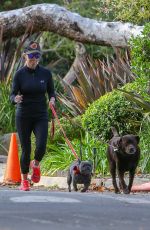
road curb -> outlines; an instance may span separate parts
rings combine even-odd
[[[36,184],[34,184],[34,187],[39,186],[51,187],[63,189],[67,189],[68,188],[67,181],[67,177],[52,177],[42,176],[40,182]],[[98,178],[94,179],[94,177],[91,181],[91,184],[96,187],[100,187],[103,186],[109,189],[112,189],[112,179],[110,178]],[[149,182],[150,180],[149,178],[142,178],[136,177],[134,181],[134,185],[136,184],[140,184]],[[128,178],[124,179],[128,181]]]
[[[55,188],[66,189],[68,188],[67,181],[67,177],[57,177],[41,176],[41,179],[39,183],[35,184],[34,183],[34,187],[38,187],[41,186]],[[100,187],[103,186],[109,189],[113,188],[112,187],[112,179],[107,177],[105,178],[100,178],[92,179],[91,184],[96,187]],[[144,177],[141,175],[140,177],[139,175],[135,177],[134,181],[134,185],[139,185],[145,183],[150,182],[150,175],[148,175]],[[5,171],[6,163],[0,163],[0,182],[4,182],[3,181]],[[127,182],[128,181],[128,177],[126,177]],[[5,159],[4,160],[5,162]]]

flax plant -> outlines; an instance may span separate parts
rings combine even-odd
[[[94,170],[95,175],[100,175],[102,176],[107,175],[108,169],[108,165],[106,157],[106,144],[102,143],[98,140],[93,137],[87,132],[86,131],[86,135],[80,139],[75,139],[71,142],[78,156],[81,160],[90,160],[93,164],[95,163],[95,172]],[[76,159],[72,152],[66,143],[62,144],[58,143],[54,145],[52,143],[48,142],[47,147],[47,152],[43,159],[41,163],[42,174],[45,175],[49,175],[54,176],[57,172],[61,171],[66,173],[71,163],[76,160]],[[96,155],[94,156],[94,147],[96,150]],[[94,158],[95,156],[95,161],[94,163]]]
[[[92,58],[88,56],[86,61],[81,61],[79,67],[76,71],[77,77],[77,82],[71,85],[67,85],[62,79],[60,79],[64,88],[64,93],[58,95],[58,99],[65,105],[70,113],[74,116],[81,114],[83,114],[89,105],[100,97],[116,88],[118,88],[124,85],[129,82],[132,82],[137,77],[131,72],[130,68],[129,59],[127,51],[123,55],[119,49],[115,49],[116,58],[112,57],[106,57],[106,59],[102,61],[100,60],[92,60]]]

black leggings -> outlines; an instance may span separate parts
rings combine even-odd
[[[47,138],[48,132],[48,121],[47,119],[35,118],[26,118],[17,116],[16,119],[16,124],[17,130],[19,137],[21,145],[22,151],[20,162],[21,164],[21,170],[22,174],[27,174],[29,171],[30,160],[31,150],[31,133],[33,132],[35,136],[36,140],[36,146],[34,155],[34,159],[40,162],[42,159],[45,153],[46,149]]]

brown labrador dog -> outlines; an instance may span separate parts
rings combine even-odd
[[[107,156],[109,164],[111,176],[112,176],[112,181],[115,191],[115,193],[120,193],[120,191],[117,185],[116,176],[116,172],[117,170],[119,181],[120,189],[122,189],[124,194],[128,194],[130,193],[134,178],[136,168],[138,164],[140,157],[140,149],[138,145],[139,143],[139,136],[136,136],[131,134],[129,135],[119,136],[115,128],[113,128],[112,131],[114,136],[113,137],[108,143]],[[128,187],[126,184],[124,178],[124,174],[127,170],[129,173],[129,182]]]

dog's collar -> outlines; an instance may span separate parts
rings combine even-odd
[[[124,151],[121,151],[123,150],[116,147],[112,146],[115,153],[119,153],[119,154],[127,156],[126,155]]]
[[[116,152],[120,149],[119,148],[109,144],[109,146],[113,148],[114,152]]]
[[[117,147],[113,147],[114,152],[117,152],[119,149]]]
[[[79,167],[75,167],[75,169],[73,169],[75,175],[80,174],[80,172]]]
[[[112,145],[110,145],[113,149],[113,150],[116,154],[118,152],[124,155],[124,152],[122,151],[123,150],[118,147],[116,147]]]

